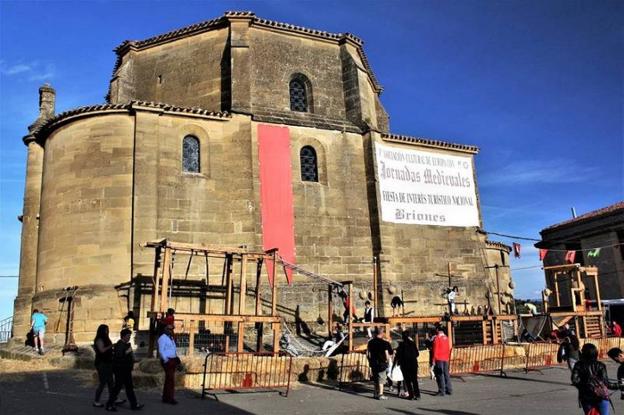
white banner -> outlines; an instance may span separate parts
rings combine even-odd
[[[473,165],[471,156],[450,155],[428,151],[399,148],[375,143],[377,171],[381,201],[382,220],[387,222],[410,224],[466,227],[479,225],[479,216],[473,170]]]

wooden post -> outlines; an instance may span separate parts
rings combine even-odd
[[[596,273],[592,273],[596,290],[596,300],[597,308],[600,312],[602,309],[601,298],[599,285],[598,281],[598,277]]]
[[[276,279],[277,261],[277,251],[272,252],[272,261],[273,265],[272,270],[272,280],[273,284],[272,289],[272,305],[271,303],[272,311],[272,316],[277,316],[277,283]]]
[[[500,286],[499,269],[499,265],[495,263],[495,271],[496,279],[497,291],[496,295],[497,299],[497,312],[499,316],[501,313],[501,295]]]
[[[349,300],[347,305],[348,307],[347,314],[348,312],[348,338],[349,344],[348,349],[350,353],[353,349],[353,325],[352,327],[353,320],[352,307],[353,309],[352,283],[348,283],[348,298]]]
[[[554,280],[554,284],[556,301],[556,306],[559,307],[560,307],[560,296],[558,283],[557,276],[558,278],[558,274],[556,271],[553,275]]]
[[[255,288],[256,286],[255,301],[255,315],[257,316],[261,314],[261,304],[260,287],[262,268],[263,260],[262,258],[257,260],[256,281]]]
[[[281,332],[280,323],[272,323],[273,337],[273,353],[278,353],[280,350],[279,341],[281,336]]]
[[[579,320],[578,316],[575,316],[574,319],[575,328],[577,337],[581,338],[580,333],[580,327]]]
[[[498,340],[497,327],[497,320],[494,318],[493,317],[491,321],[490,319],[492,331],[492,344],[498,344]]]
[[[161,266],[160,262],[161,250],[159,246],[155,250],[155,256],[153,278],[153,293],[151,301],[151,306],[150,311],[155,311],[156,305],[159,304],[158,300],[160,284],[160,278],[159,271]]]
[[[194,320],[190,320],[188,327],[189,327],[189,347],[188,352],[189,356],[192,356],[194,352],[194,348],[195,328]],[[185,326],[187,323],[187,321],[185,321]]]
[[[160,312],[166,311],[168,307],[168,297],[167,293],[169,289],[171,274],[172,249],[168,247],[165,247],[164,257],[162,266],[163,270],[162,275],[162,287],[160,299]]]
[[[243,315],[246,314],[246,298],[247,284],[246,280],[247,258],[247,254],[241,254],[241,266],[240,283],[239,306],[239,315]]]
[[[447,328],[447,336],[449,340],[449,346],[452,347],[453,347],[454,340],[454,336],[452,330],[452,320],[451,322],[450,320],[446,322]]]
[[[378,259],[376,255],[374,255],[373,258],[373,297],[375,316],[379,316],[378,295]]]
[[[580,318],[582,318],[583,330],[584,330],[583,335],[584,333],[584,337],[588,337],[587,332],[587,317],[588,316],[584,315]]]
[[[241,321],[241,322],[238,323],[238,333],[237,348],[237,352],[241,354],[244,350],[244,331],[245,323]]]
[[[225,265],[224,269],[226,274],[226,287],[225,310],[224,314],[232,314],[233,294],[232,268],[232,264],[233,258],[231,253],[227,253],[225,257]]]
[[[328,333],[329,337],[332,337],[332,328],[333,306],[333,292],[332,285],[328,283],[328,310],[327,321]]]
[[[488,342],[487,332],[487,328],[488,320],[482,320],[482,333],[483,343],[485,346]]]

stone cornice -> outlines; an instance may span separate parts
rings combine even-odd
[[[480,151],[478,147],[470,145],[459,144],[426,138],[401,135],[391,134],[382,134],[381,136],[384,141],[391,142],[406,143],[420,146],[446,150],[450,150],[472,154],[476,154]]]
[[[512,251],[512,248],[509,246],[501,242],[486,240],[486,244],[488,247],[499,248],[497,249],[502,249],[509,253]]]
[[[218,120],[227,120],[231,118],[230,114],[226,112],[215,112],[195,107],[182,107],[161,103],[142,101],[131,101],[123,104],[105,104],[80,107],[60,113],[42,123],[36,125],[23,140],[26,145],[31,141],[36,140],[41,143],[45,141],[49,133],[59,126],[75,119],[99,114],[128,113],[136,111],[148,111],[166,114],[187,116]]]
[[[188,26],[140,41],[134,41],[126,40],[114,49],[117,57],[113,72],[114,77],[121,63],[123,57],[129,50],[140,50],[208,31],[218,28],[226,27],[230,21],[246,19],[250,21],[250,25],[285,32],[296,35],[331,41],[340,44],[348,42],[354,45],[365,68],[370,77],[375,93],[381,93],[383,89],[374,74],[363,49],[363,40],[349,33],[332,33],[256,17],[255,13],[248,11],[227,11],[223,16]]]

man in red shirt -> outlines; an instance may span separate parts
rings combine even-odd
[[[622,327],[614,320],[612,323],[612,333],[614,337],[622,337]]]
[[[449,340],[439,323],[436,327],[436,335],[434,336],[432,348],[434,370],[438,386],[438,392],[436,396],[452,395],[452,388],[449,371],[450,349]]]

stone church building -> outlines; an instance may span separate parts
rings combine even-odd
[[[15,301],[14,336],[24,336],[34,307],[49,315],[48,332],[64,332],[63,300],[67,287],[77,287],[74,317],[76,341],[89,341],[100,322],[109,322],[114,333],[129,309],[137,313],[139,329],[146,329],[147,297],[131,293],[134,282],[153,275],[154,250],[141,247],[144,242],[162,239],[216,247],[246,247],[253,252],[278,247],[283,258],[309,271],[337,280],[354,280],[356,306],[361,309],[365,298],[378,298],[378,313],[389,316],[391,297],[402,296],[408,315],[441,315],[447,309],[444,293],[449,286],[459,286],[458,309],[467,313],[498,296],[509,305],[513,289],[508,266],[509,246],[487,241],[482,225],[473,159],[479,150],[475,146],[390,133],[389,118],[380,99],[382,88],[367,59],[361,39],[349,34],[336,34],[263,19],[249,12],[227,12],[223,16],[144,40],[123,42],[115,51],[117,56],[105,103],[55,114],[55,90],[46,85],[40,89],[40,115],[24,138],[28,154],[24,200],[18,296]],[[280,310],[288,319],[297,306],[302,319],[314,322],[327,305],[327,285],[296,273],[290,285],[280,276]],[[198,268],[185,273],[185,264],[177,264],[177,274],[198,282],[203,278]],[[199,312],[195,301],[179,302],[180,311]],[[379,263],[377,296],[372,296],[374,262]]]

